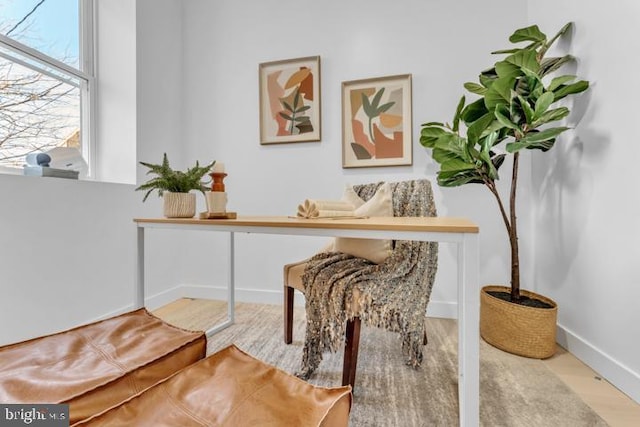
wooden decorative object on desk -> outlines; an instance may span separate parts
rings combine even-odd
[[[207,211],[199,213],[199,217],[201,219],[236,219],[237,217],[237,213],[235,212],[210,212]]]
[[[212,178],[213,181],[211,187],[211,191],[216,192],[224,192],[225,190],[224,179],[227,175],[226,173],[222,172],[213,172],[209,174]]]

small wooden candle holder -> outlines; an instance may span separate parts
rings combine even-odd
[[[211,176],[213,180],[211,187],[211,191],[216,192],[225,192],[225,186],[223,181],[227,174],[218,172],[214,172],[209,174],[209,176]]]

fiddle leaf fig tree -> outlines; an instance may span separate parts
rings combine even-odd
[[[569,115],[570,111],[566,106],[558,106],[557,102],[570,95],[581,93],[589,88],[589,83],[572,75],[551,76],[559,67],[575,59],[570,55],[555,57],[545,57],[548,51],[555,41],[569,30],[572,24],[568,23],[550,40],[536,25],[516,30],[508,40],[525,46],[493,52],[505,56],[491,68],[480,73],[478,83],[470,82],[463,84],[466,90],[479,97],[468,104],[464,95],[458,104],[451,124],[447,123],[431,122],[422,124],[420,142],[423,146],[431,149],[432,157],[440,166],[437,179],[440,186],[453,187],[471,183],[484,184],[495,197],[508,235],[511,249],[511,302],[520,302],[520,271],[516,214],[516,201],[519,159],[522,150],[540,150],[545,152],[552,148],[557,139],[568,127],[551,125]],[[498,172],[508,154],[513,157],[509,198],[506,205],[497,188]],[[462,131],[461,121],[466,129],[466,136]]]

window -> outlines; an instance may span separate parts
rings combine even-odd
[[[55,147],[73,147],[79,150],[88,165],[92,164],[91,153],[92,105],[91,96],[94,92],[93,63],[93,0],[0,0],[0,167],[22,167],[28,153],[47,151]]]

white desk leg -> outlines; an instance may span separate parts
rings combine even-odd
[[[210,328],[205,332],[207,337],[209,338],[224,329],[232,325],[235,319],[235,239],[234,241],[235,236],[234,232],[229,232],[229,255],[228,278],[228,306],[227,319],[222,323],[214,326]]]
[[[462,243],[458,245],[458,341],[458,384],[460,427],[479,426],[479,291],[479,259],[478,234],[465,234]]]
[[[145,286],[144,275],[144,227],[137,226],[137,247],[136,266],[137,270],[135,291],[134,298],[134,309],[145,307],[145,299],[144,295],[145,291],[144,286]]]
[[[230,231],[229,242],[229,257],[228,280],[228,319],[231,324],[233,324],[235,319],[235,243],[234,239],[235,233]]]

